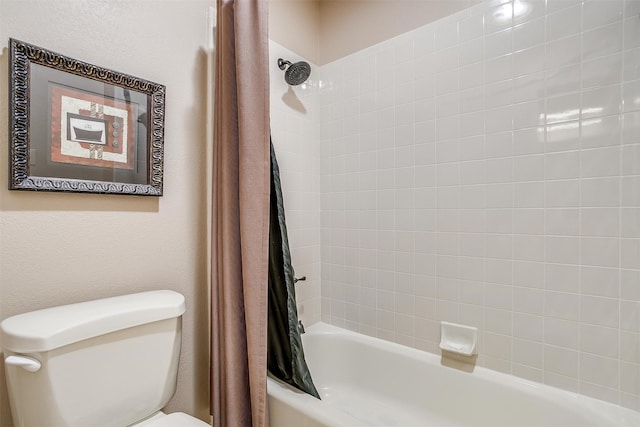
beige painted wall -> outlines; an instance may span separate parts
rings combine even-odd
[[[206,242],[206,98],[206,13],[213,0],[152,1],[128,0],[66,0],[62,1],[2,0],[0,4],[0,111],[0,212],[0,320],[19,313],[56,305],[140,291],[166,288],[178,291],[186,296],[187,308],[183,323],[183,343],[177,392],[167,409],[185,411],[208,421],[208,406]],[[7,74],[9,37],[20,39],[85,61],[161,83],[167,86],[166,109],[164,196],[158,199],[133,196],[20,192],[7,190]],[[0,427],[11,426],[3,368],[0,364]]]
[[[322,65],[411,30],[476,4],[482,0],[270,0],[269,12],[270,16],[269,25],[270,39],[276,42],[311,62]]]
[[[319,57],[320,12],[318,0],[269,0],[269,35],[270,39],[286,47],[293,52],[314,63],[318,63]]]
[[[319,9],[319,38],[320,42],[319,53],[319,64],[323,65],[355,52],[429,23],[480,2],[480,0],[320,0]]]

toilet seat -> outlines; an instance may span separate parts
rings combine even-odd
[[[136,425],[147,427],[209,427],[211,425],[187,414],[181,412],[177,412],[166,415],[158,415],[147,421]]]

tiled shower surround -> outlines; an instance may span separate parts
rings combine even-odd
[[[299,316],[306,326],[317,322],[321,319],[320,214],[320,167],[318,69],[314,64],[311,77],[304,85],[289,87],[284,80],[284,72],[279,69],[277,63],[278,57],[295,63],[299,57],[292,52],[277,43],[269,41],[269,54],[271,127],[272,140],[278,158],[292,262],[297,277],[306,277],[306,280],[297,283],[296,296]]]
[[[319,135],[297,144],[319,144],[320,170],[321,320],[438,354],[440,320],[479,327],[480,340],[477,364],[640,410],[640,1],[490,1],[318,68]]]

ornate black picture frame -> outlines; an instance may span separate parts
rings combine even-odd
[[[51,191],[162,196],[163,189],[165,86],[87,63],[14,39],[10,39],[9,84],[9,190]]]

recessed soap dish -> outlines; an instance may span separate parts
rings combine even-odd
[[[477,354],[477,328],[443,321],[441,321],[441,337],[440,348],[443,350],[467,356],[471,356]]]

